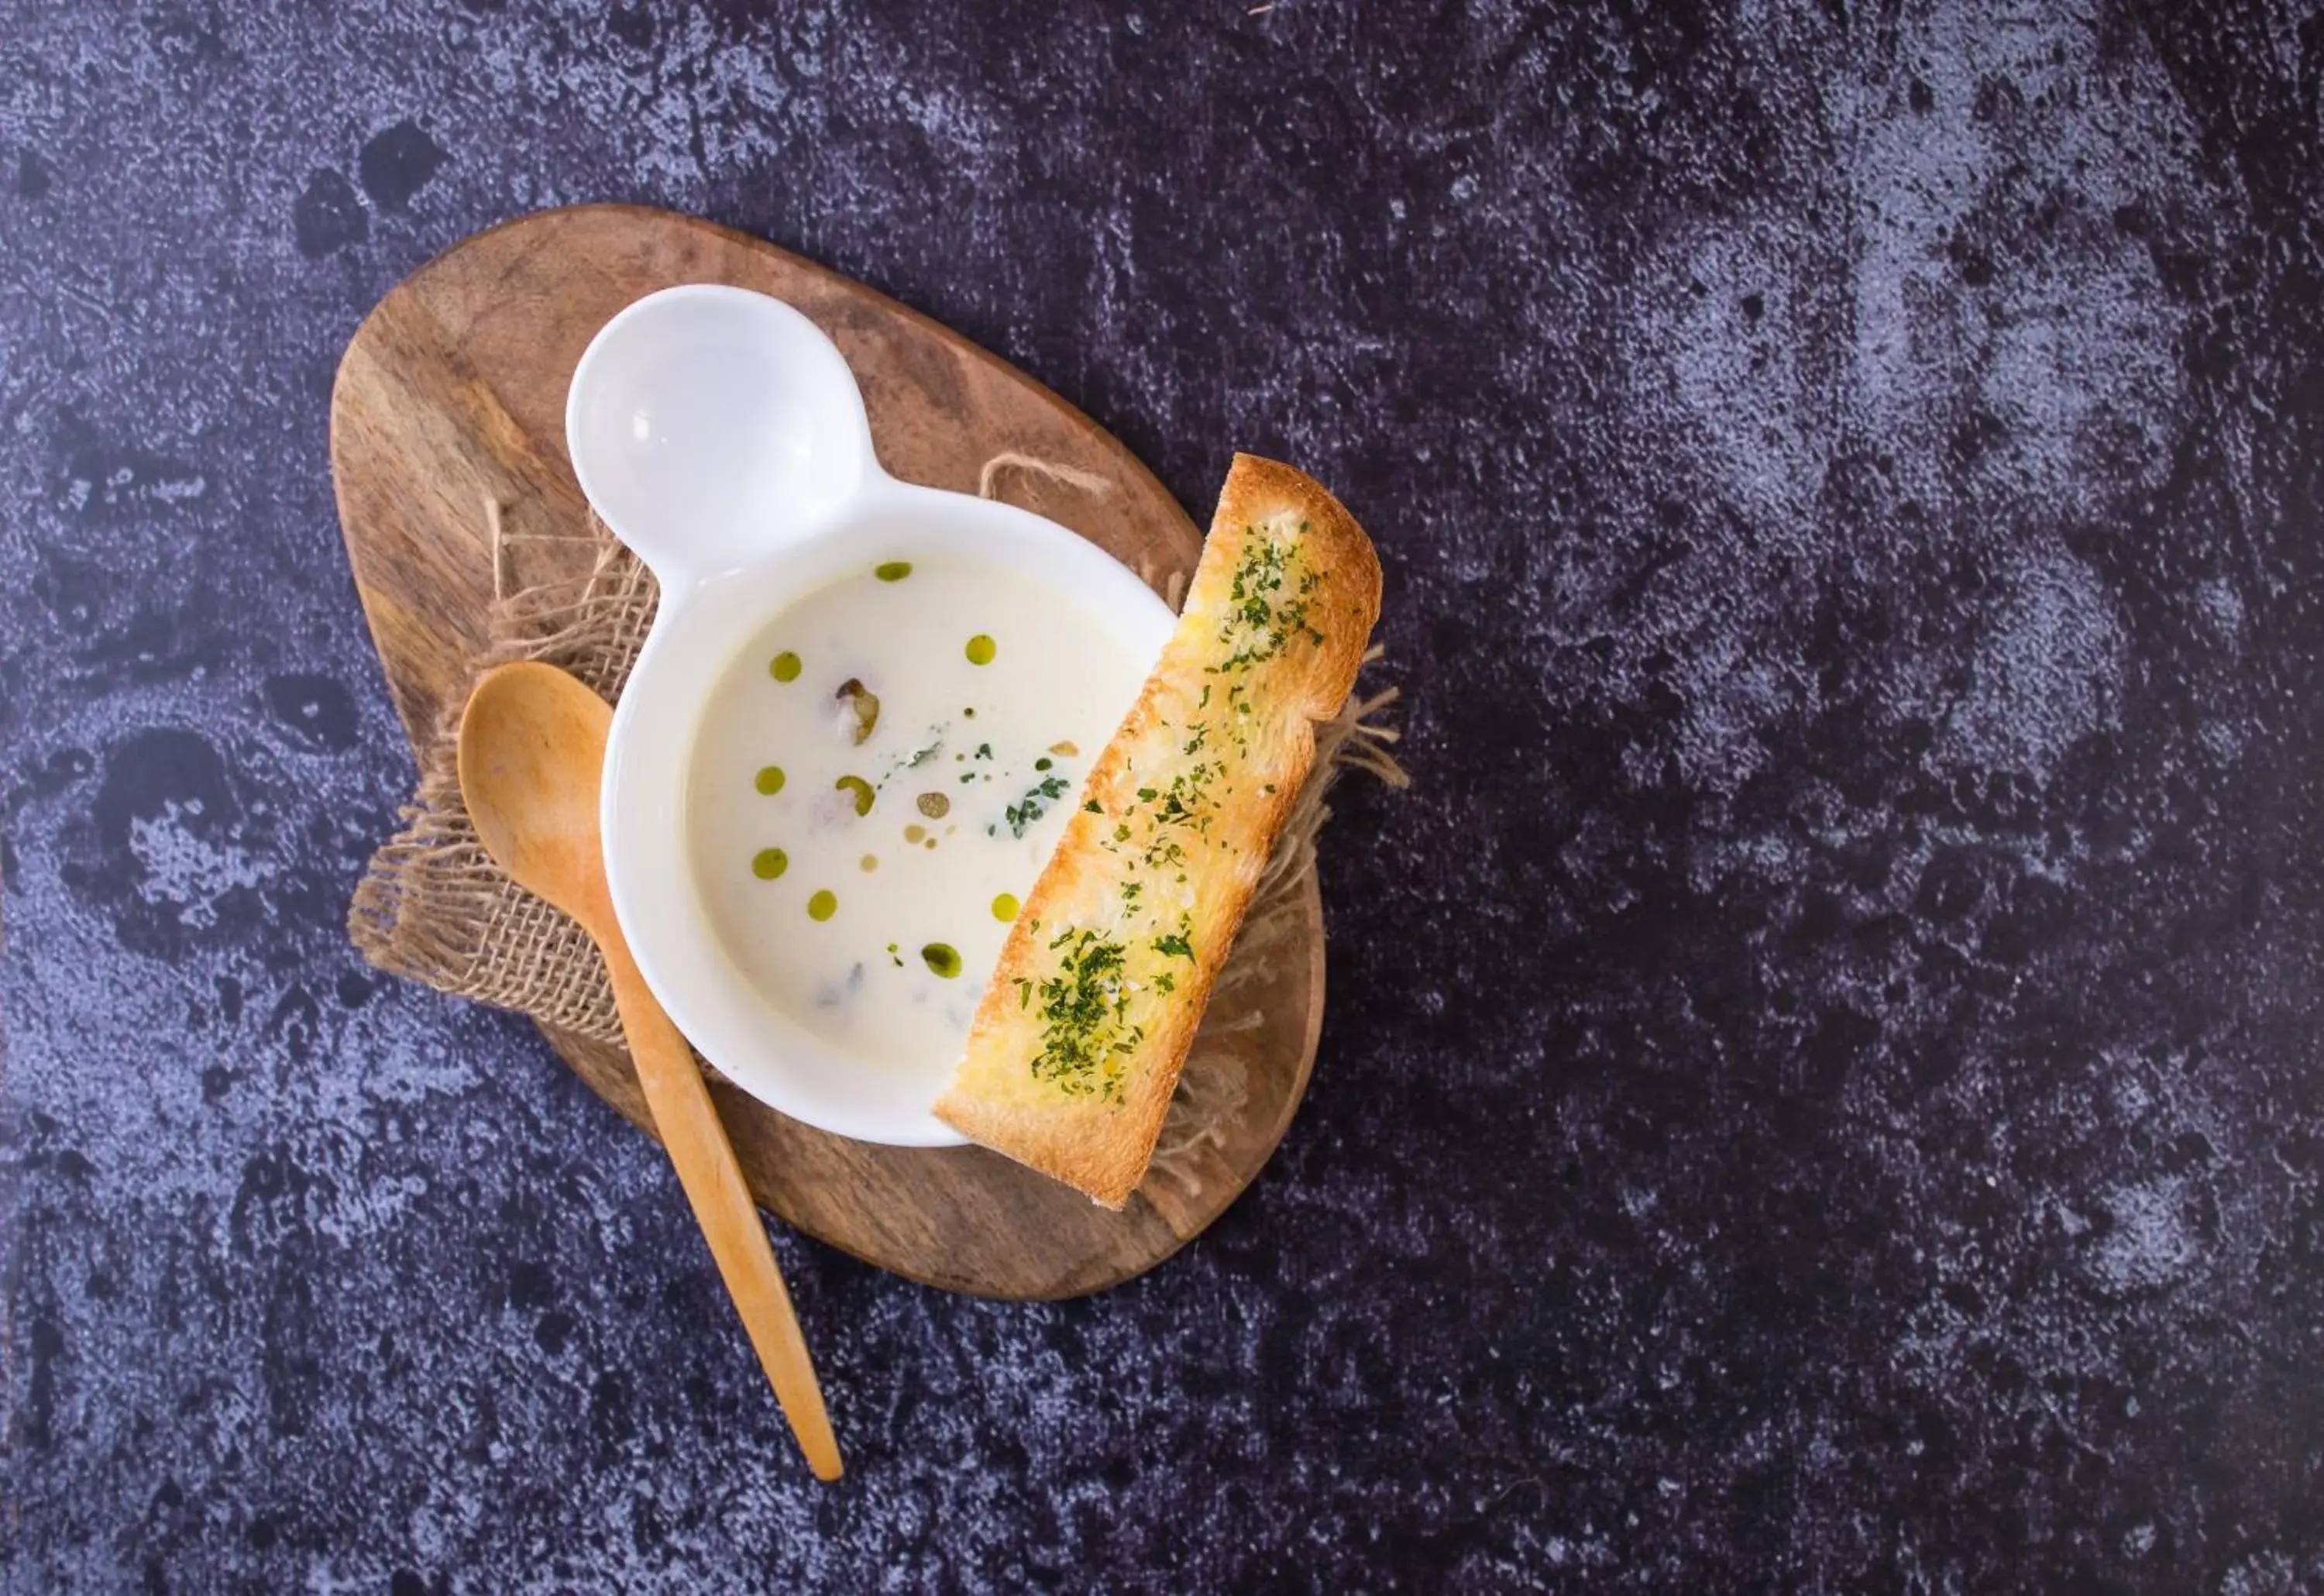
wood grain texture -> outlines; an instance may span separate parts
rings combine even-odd
[[[1181,507],[1125,447],[1063,401],[993,355],[872,290],[753,238],[689,217],[635,207],[590,206],[538,214],[475,236],[427,264],[389,293],[358,330],[343,358],[333,397],[331,447],[336,491],[351,566],[400,715],[417,747],[465,696],[486,635],[494,575],[483,503],[500,503],[517,582],[544,581],[584,568],[586,506],[566,461],[561,419],[568,378],[586,342],[610,316],[640,295],[681,282],[725,281],[778,295],[809,316],[840,346],[862,385],[881,466],[905,480],[973,493],[985,461],[1011,451],[1067,465],[1112,484],[1102,495],[1012,475],[1004,496],[1073,528],[1161,586],[1194,566],[1201,538]],[[801,1230],[872,1263],[940,1288],[1007,1298],[1060,1297],[1105,1288],[1152,1268],[1214,1219],[1259,1170],[1287,1128],[1305,1089],[1323,1016],[1323,953],[1320,903],[1311,872],[1300,890],[1305,957],[1281,958],[1253,1001],[1266,1025],[1230,1038],[1248,1074],[1245,1108],[1179,1182],[1154,1174],[1118,1214],[982,1149],[892,1149],[832,1136],[777,1113],[714,1075],[711,1088],[758,1202]],[[651,1124],[628,1058],[620,1050],[543,1029],[562,1056],[607,1102],[650,1134]]]

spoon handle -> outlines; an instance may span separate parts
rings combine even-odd
[[[706,1086],[686,1042],[652,995],[618,936],[601,943],[631,1055],[653,1120],[772,1388],[815,1475],[826,1482],[841,1477],[843,1463],[810,1355],[761,1220]]]

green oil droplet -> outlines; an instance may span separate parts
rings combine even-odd
[[[801,672],[801,661],[795,652],[785,650],[777,654],[770,662],[770,672],[773,678],[779,682],[789,682],[798,678]]]
[[[788,856],[783,849],[770,847],[760,851],[753,856],[752,866],[754,875],[762,880],[773,880],[782,875],[788,868]]]
[[[900,581],[910,575],[913,567],[909,561],[895,560],[881,563],[875,567],[874,574],[880,581],[891,583]]]
[[[873,805],[875,790],[866,780],[856,776],[844,776],[835,782],[835,790],[852,793],[854,808],[859,816],[869,814]]]
[[[770,796],[779,793],[786,782],[786,775],[780,767],[771,765],[760,769],[755,779],[755,786],[758,792],[763,795]]]
[[[947,944],[933,943],[921,948],[921,956],[931,972],[942,978],[949,979],[957,977],[961,972],[962,961],[958,952]]]
[[[819,922],[827,921],[835,916],[837,907],[836,896],[827,889],[815,892],[809,899],[807,907],[807,911],[811,918]]]
[[[1016,920],[1021,906],[1019,899],[1013,894],[1004,892],[996,896],[991,902],[991,913],[996,919],[1005,923]]]
[[[988,634],[976,634],[968,641],[965,649],[965,657],[973,664],[981,666],[990,664],[996,656],[996,645],[994,640]]]

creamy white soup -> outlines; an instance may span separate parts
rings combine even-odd
[[[1090,610],[1065,595],[1000,567],[949,557],[890,562],[835,581],[782,611],[728,666],[704,710],[686,790],[687,846],[701,897],[718,937],[746,980],[809,1030],[867,1062],[919,1073],[953,1064],[1012,921],[1056,842],[1090,767],[1136,697],[1151,660],[1133,656]]]

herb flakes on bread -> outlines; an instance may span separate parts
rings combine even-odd
[[[935,1112],[970,1138],[1120,1209],[1145,1171],[1204,1010],[1285,820],[1314,759],[1313,723],[1336,714],[1349,695],[1379,610],[1381,573],[1371,543],[1340,503],[1309,477],[1278,462],[1236,457],[1176,628],[1132,709],[1093,769],[1077,811],[1019,914],[978,1010],[960,1063]]]

